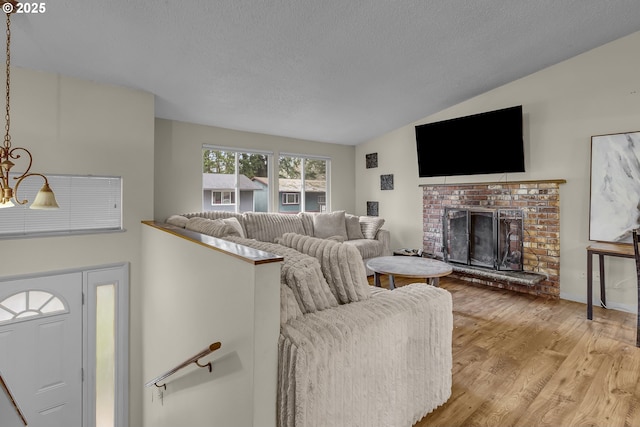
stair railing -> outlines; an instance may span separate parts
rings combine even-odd
[[[25,417],[17,403],[5,381],[0,372],[0,387],[4,392],[8,398],[16,412],[22,423],[26,426],[28,425]]]
[[[220,348],[222,343],[217,342],[210,345],[195,355],[186,360],[180,364],[151,380],[146,383],[144,387],[149,387],[153,385],[159,388],[164,388],[166,391],[166,383],[160,385],[157,383],[163,380],[177,372],[190,364],[194,363],[198,366],[203,368],[208,367],[209,372],[213,371],[212,370],[212,363],[210,362],[206,364],[201,364],[197,361],[205,356]]]

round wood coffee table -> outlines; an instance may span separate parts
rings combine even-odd
[[[368,268],[374,271],[374,282],[375,286],[380,287],[380,274],[385,274],[389,276],[389,289],[394,289],[395,285],[394,280],[394,276],[425,279],[427,283],[438,286],[440,277],[448,275],[452,272],[452,267],[447,263],[433,259],[427,258],[403,256],[384,256],[370,259],[366,264]]]

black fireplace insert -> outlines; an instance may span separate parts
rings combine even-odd
[[[513,271],[523,271],[523,249],[524,217],[522,209],[486,209],[445,207],[443,222],[443,245],[444,261],[449,262],[498,270]]]

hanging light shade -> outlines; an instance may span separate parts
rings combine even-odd
[[[48,183],[45,183],[43,187],[39,191],[36,196],[33,202],[30,206],[30,209],[58,209],[59,207],[55,198],[55,196]]]
[[[12,147],[11,143],[10,128],[10,43],[11,39],[10,24],[10,18],[16,7],[18,1],[12,0],[0,0],[0,4],[6,15],[6,106],[4,143],[0,147],[0,208],[12,207],[16,204],[21,205],[28,203],[28,200],[20,200],[17,196],[17,191],[20,184],[25,178],[38,176],[44,179],[44,185],[37,194],[34,201],[30,207],[32,209],[55,209],[59,208],[54,194],[49,185],[47,178],[43,174],[30,172],[32,161],[32,155],[27,149],[20,147]],[[10,171],[15,165],[13,161],[19,159],[26,164],[26,170],[17,176],[10,176]]]

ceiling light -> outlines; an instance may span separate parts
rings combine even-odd
[[[6,98],[5,135],[3,144],[0,148],[0,171],[1,175],[0,182],[0,208],[12,207],[16,204],[21,205],[26,204],[29,200],[20,200],[17,196],[17,191],[20,184],[26,177],[38,176],[42,177],[45,181],[43,186],[37,194],[33,202],[30,207],[32,209],[55,209],[59,208],[53,192],[49,186],[48,180],[43,174],[30,172],[32,161],[32,155],[27,149],[20,147],[11,147],[10,126],[10,42],[11,38],[10,25],[10,15],[16,10],[17,1],[13,0],[0,0],[3,10],[6,14]],[[12,160],[17,160],[22,158],[22,162],[27,164],[26,169],[21,175],[10,177],[10,172],[14,164]],[[16,184],[12,188],[10,180]]]

